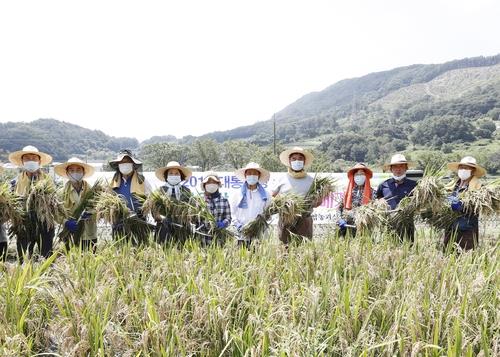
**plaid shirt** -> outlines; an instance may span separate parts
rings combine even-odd
[[[210,212],[214,217],[216,221],[225,221],[228,225],[231,221],[231,216],[230,205],[227,199],[218,193],[210,196],[205,195],[204,198]],[[208,222],[203,222],[206,223]]]

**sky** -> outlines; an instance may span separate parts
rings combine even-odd
[[[343,79],[417,63],[439,63],[455,59],[500,54],[500,0],[466,0],[295,1],[291,0],[213,1],[131,1],[125,0],[37,1],[4,1],[0,3],[0,122],[15,121],[27,122],[41,118],[52,118],[103,131],[109,135],[135,137],[142,141],[154,135],[198,135],[217,130],[225,130],[271,118],[273,114],[307,93],[320,90]]]

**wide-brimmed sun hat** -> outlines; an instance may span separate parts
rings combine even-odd
[[[165,175],[166,172],[170,169],[177,169],[184,175],[183,180],[185,180],[192,176],[192,171],[189,169],[180,165],[178,162],[174,161],[169,161],[165,167],[162,167],[156,170],[155,173],[156,176],[159,180],[164,181],[166,180]]]
[[[259,182],[263,184],[263,183],[267,183],[270,177],[270,172],[260,167],[260,165],[254,162],[250,162],[243,168],[239,169],[235,171],[235,176],[239,178],[240,180],[245,181],[245,172],[248,170],[256,170],[260,173],[259,178]]]
[[[303,155],[305,158],[304,164],[304,168],[306,168],[310,167],[314,158],[313,154],[308,151],[307,151],[300,147],[293,147],[293,148],[285,150],[278,156],[280,160],[285,166],[290,167],[290,164],[289,159],[291,155],[295,153],[299,153]]]
[[[452,170],[453,171],[458,171],[458,166],[461,165],[465,165],[476,169],[475,170],[474,176],[478,177],[478,178],[483,176],[486,175],[486,171],[482,166],[478,165],[476,160],[474,157],[470,156],[466,156],[459,161],[461,162],[452,162],[447,164],[448,169]]]
[[[367,178],[370,179],[373,177],[373,171],[366,166],[366,165],[362,163],[358,163],[355,165],[347,171],[347,175],[349,179],[353,179],[353,178],[355,174],[358,170],[362,170],[364,171]]]
[[[13,164],[20,167],[23,166],[22,157],[23,155],[30,154],[34,154],[39,156],[40,158],[40,166],[44,166],[50,164],[48,163],[52,162],[52,157],[48,154],[39,151],[36,147],[29,145],[25,146],[22,150],[14,152],[9,155],[9,161]]]
[[[201,183],[201,188],[204,192],[205,190],[205,185],[208,181],[211,178],[219,184],[220,187],[222,184],[220,179],[219,178],[217,173],[213,171],[208,171],[202,176],[204,177]]]
[[[69,178],[67,173],[67,169],[68,167],[73,165],[82,167],[84,170],[84,174],[83,178],[85,178],[89,177],[93,175],[95,171],[94,167],[86,163],[80,159],[76,157],[72,157],[66,162],[55,166],[54,168],[54,172],[58,175],[62,177]]]
[[[114,169],[117,169],[119,164],[125,157],[129,157],[132,161],[133,163],[136,167],[141,166],[142,166],[142,162],[133,156],[132,151],[127,149],[123,150],[121,150],[115,159],[109,161],[109,166]]]
[[[386,163],[383,167],[384,171],[390,170],[391,166],[401,164],[406,164],[409,166],[407,167],[414,166],[414,163],[407,160],[405,156],[402,154],[396,154],[392,156],[391,159],[390,163]]]

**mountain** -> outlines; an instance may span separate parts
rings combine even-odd
[[[98,130],[92,130],[76,125],[52,119],[40,119],[28,123],[22,122],[14,122],[0,123],[0,154],[2,162],[7,159],[8,153],[19,150],[26,145],[34,145],[40,150],[51,154],[56,161],[65,160],[72,156],[99,158],[104,159],[123,148],[138,148],[139,142],[134,138],[122,138],[109,136]]]
[[[433,149],[448,152],[459,144],[488,140],[494,143],[498,133],[497,129],[500,112],[500,54],[494,56],[467,58],[439,64],[418,64],[370,74],[361,77],[342,80],[318,92],[309,93],[292,103],[276,114],[276,136],[279,142],[286,145],[299,144],[322,151],[333,161],[338,160],[375,162],[395,151],[426,149]],[[273,143],[273,120],[268,120],[226,131],[213,132],[202,136],[221,142],[229,140],[244,140],[260,145],[267,145]]]

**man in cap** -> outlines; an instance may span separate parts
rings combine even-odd
[[[396,210],[401,200],[405,197],[410,196],[413,190],[416,186],[416,182],[406,178],[406,173],[409,167],[412,163],[406,160],[405,156],[401,154],[396,154],[392,156],[390,163],[384,165],[384,171],[388,170],[392,173],[392,177],[382,182],[378,187],[376,194],[376,198],[385,200],[391,210]],[[407,223],[400,226],[402,227],[394,231],[394,232],[402,242],[405,238],[413,243],[415,234],[415,227],[412,219]]]
[[[142,218],[142,207],[141,198],[145,198],[151,191],[151,187],[140,171],[142,170],[142,162],[135,158],[130,150],[122,150],[115,159],[109,162],[110,167],[116,171],[111,182],[111,187],[115,193],[119,195],[126,203],[130,211],[135,213],[138,217]],[[118,223],[112,227],[112,233],[113,237],[120,237],[126,234],[122,223]]]
[[[235,176],[239,178],[243,183],[240,191],[237,191],[232,194],[230,203],[231,209],[231,215],[233,219],[232,223],[238,232],[237,236],[238,244],[249,248],[251,243],[256,237],[250,237],[244,236],[241,232],[242,227],[256,218],[260,214],[262,214],[264,210],[270,203],[270,195],[265,189],[263,185],[267,183],[270,177],[270,172],[262,168],[257,163],[251,162],[244,167],[235,172]]]
[[[451,209],[461,215],[454,221],[451,226],[446,229],[444,237],[444,248],[446,249],[449,244],[455,242],[464,250],[471,250],[478,246],[479,232],[479,217],[473,212],[468,212],[464,210],[460,196],[467,191],[474,191],[481,188],[481,183],[478,179],[486,174],[486,170],[478,164],[475,158],[471,156],[466,156],[458,162],[452,162],[447,165],[450,170],[457,173],[458,178],[452,182],[448,188],[450,192],[449,198]]]
[[[281,162],[286,166],[288,170],[287,174],[283,176],[272,191],[272,197],[282,194],[292,192],[301,196],[305,197],[309,191],[312,185],[314,180],[312,176],[308,175],[306,170],[310,167],[314,158],[311,153],[299,147],[295,147],[282,152],[279,157]],[[311,239],[313,235],[313,221],[311,216],[312,212],[309,211],[301,216],[292,227],[286,227],[281,220],[278,223],[278,238],[286,245],[290,242],[292,235],[297,235]],[[318,207],[321,202],[317,202],[313,205]]]
[[[339,203],[338,210],[341,218],[338,220],[337,224],[340,230],[340,235],[343,237],[348,234],[353,237],[356,235],[355,221],[353,213],[355,209],[372,201],[375,192],[371,187],[370,180],[374,174],[364,163],[357,163],[355,166],[348,170],[347,174],[348,180],[348,184],[344,196],[343,201]]]
[[[12,186],[15,193],[24,198],[27,198],[33,185],[40,180],[45,179],[51,179],[43,172],[42,167],[49,164],[52,160],[51,156],[40,151],[35,146],[25,146],[22,150],[14,152],[9,155],[9,161],[21,169],[19,174],[16,179],[12,181]],[[26,232],[27,225],[25,224],[25,229],[18,230],[16,235],[18,259],[22,262],[24,254],[33,255],[34,247],[37,244],[41,255],[46,258],[52,254],[53,242],[55,231],[55,227],[48,227],[46,223],[40,221],[34,212],[27,212],[27,219],[30,223],[29,226],[33,228],[34,232]]]
[[[72,213],[80,203],[81,199],[85,196],[91,187],[85,179],[93,175],[95,170],[92,166],[87,164],[77,157],[72,157],[66,162],[55,166],[54,170],[56,174],[68,180],[64,186],[62,193],[62,197],[64,206],[68,212]],[[81,246],[82,249],[86,250],[90,249],[94,252],[97,242],[97,224],[95,216],[91,214],[88,210],[84,210],[79,217],[69,217],[64,223],[65,228],[69,231],[71,238],[65,242],[68,248],[70,243]],[[83,225],[83,231],[80,237],[77,236],[80,221]]]

